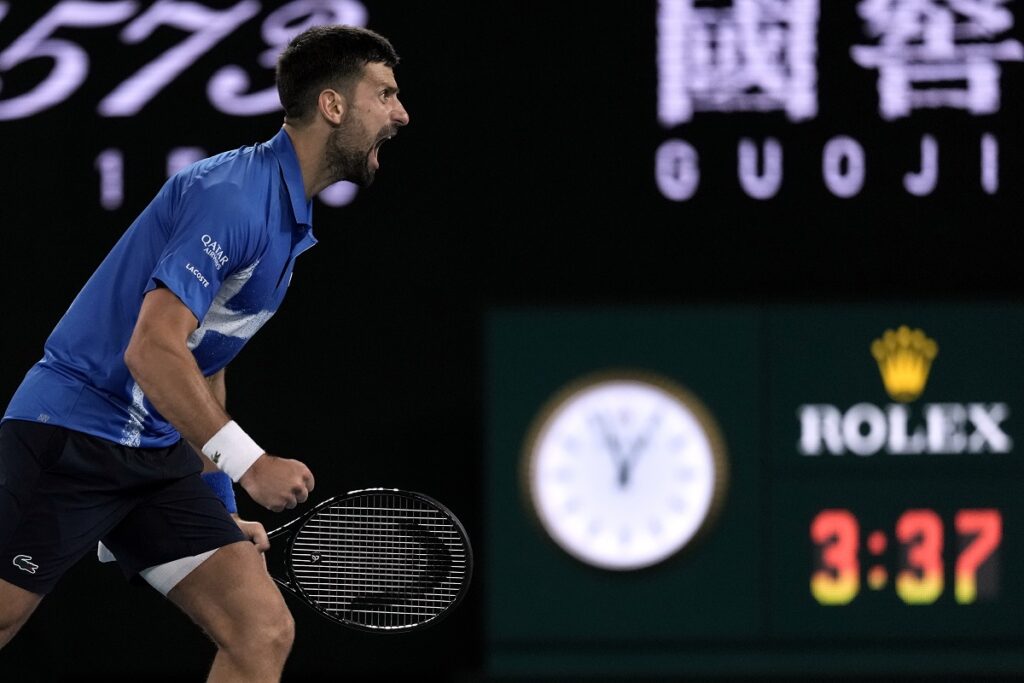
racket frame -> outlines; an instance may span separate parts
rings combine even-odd
[[[468,591],[473,572],[473,552],[469,537],[461,522],[450,509],[432,497],[422,493],[394,488],[374,487],[353,490],[341,495],[333,496],[322,501],[298,517],[268,533],[268,540],[284,537],[283,560],[279,563],[283,568],[285,576],[278,576],[274,571],[268,571],[271,578],[280,586],[285,589],[318,614],[329,621],[360,631],[376,633],[406,633],[432,626],[441,621],[462,601]],[[294,541],[307,521],[325,508],[356,495],[377,494],[393,494],[418,499],[441,512],[452,523],[465,546],[465,574],[456,597],[440,612],[426,621],[402,626],[384,627],[366,625],[336,617],[320,607],[315,600],[304,591],[294,571],[292,563],[292,553]]]

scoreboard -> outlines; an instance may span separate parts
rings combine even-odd
[[[792,674],[1024,672],[1024,590],[1015,579],[1024,569],[1019,417],[1024,392],[1018,379],[1024,368],[1024,308],[1007,304],[834,305],[828,306],[701,307],[576,309],[520,308],[495,310],[488,324],[488,649],[491,671],[502,676],[554,671],[588,677],[604,672],[666,674],[787,672]],[[640,567],[595,560],[571,546],[551,520],[621,557],[668,536],[673,523],[709,507],[699,486],[665,488],[668,480],[692,481],[717,476],[715,514],[668,553]],[[674,418],[672,401],[638,401],[626,384],[579,407],[556,408],[557,420],[545,418],[573,386],[596,373],[682,388],[714,432]],[[524,476],[538,419],[548,426],[547,440],[566,453],[541,462],[536,473]],[[726,463],[717,469],[703,466],[701,433],[711,434]],[[624,483],[614,465],[628,455],[629,478]],[[643,518],[620,514],[625,505]]]

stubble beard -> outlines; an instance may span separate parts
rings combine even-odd
[[[368,137],[364,128],[353,118],[333,130],[330,134],[326,148],[326,160],[333,182],[346,180],[362,187],[367,187],[373,182],[374,173],[368,166],[369,149],[363,150],[361,146]]]

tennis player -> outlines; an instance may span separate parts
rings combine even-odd
[[[316,243],[312,230],[312,197],[337,180],[370,185],[379,166],[379,148],[410,120],[399,98],[393,69],[400,59],[387,39],[366,29],[335,25],[310,28],[292,41],[277,61],[277,87],[285,113],[283,126],[271,140],[198,161],[170,178],[97,268],[47,339],[42,359],[32,366],[11,400],[0,425],[0,648],[10,640],[73,563],[96,548],[115,557],[128,578],[141,577],[190,616],[218,645],[209,681],[278,681],[293,641],[294,622],[260,555],[269,545],[264,527],[237,517],[232,485],[237,482],[256,503],[278,512],[305,502],[315,483],[305,464],[266,453],[225,410],[225,367],[280,305],[288,287],[296,257]]]

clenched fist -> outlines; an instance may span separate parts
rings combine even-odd
[[[239,483],[255,502],[275,512],[295,508],[298,504],[306,501],[314,486],[314,479],[310,470],[300,461],[282,458],[265,453],[259,457],[240,479]]]

